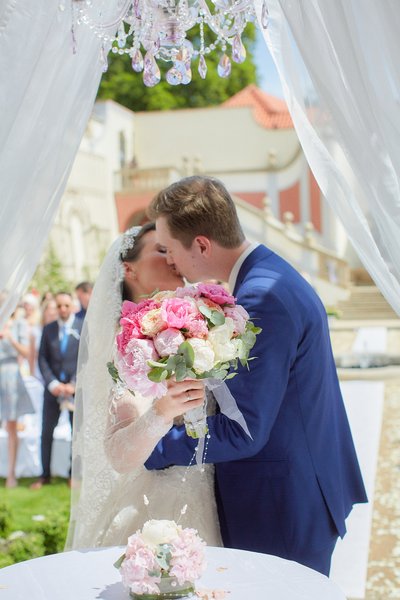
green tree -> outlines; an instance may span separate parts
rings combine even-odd
[[[110,53],[108,58],[109,66],[107,71],[103,76],[98,95],[98,99],[111,99],[134,111],[169,110],[169,109],[202,107],[220,104],[251,83],[256,83],[256,68],[254,63],[253,54],[255,42],[255,26],[249,23],[242,37],[247,53],[247,57],[244,63],[239,64],[232,62],[231,75],[227,78],[220,78],[217,73],[217,67],[221,54],[221,50],[215,50],[205,57],[208,69],[206,79],[202,79],[197,71],[198,59],[192,60],[192,81],[187,85],[171,86],[165,80],[165,73],[171,67],[171,63],[158,62],[161,72],[161,82],[152,88],[148,88],[143,84],[142,73],[135,73],[132,69],[130,59],[127,55],[121,56]],[[196,32],[189,37],[197,49]],[[226,52],[230,56],[230,46]]]
[[[72,283],[65,278],[63,266],[57,255],[52,243],[50,242],[49,244],[43,260],[37,268],[30,284],[28,288],[34,288],[39,290],[42,294],[48,291],[55,293],[60,290],[71,291]]]

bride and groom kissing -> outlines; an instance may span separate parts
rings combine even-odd
[[[345,520],[354,504],[367,500],[340,390],[330,343],[326,312],[316,293],[295,269],[264,245],[249,243],[245,238],[231,197],[222,183],[213,178],[193,176],[172,184],[155,197],[150,207],[150,216],[155,220],[157,243],[166,254],[167,263],[191,282],[213,279],[228,282],[232,293],[262,331],[257,337],[250,369],[240,368],[238,375],[226,382],[252,436],[247,435],[238,422],[219,412],[208,417],[209,434],[206,462],[215,465],[214,490],[223,545],[229,547],[271,554],[295,561],[328,575],[332,554],[338,537],[346,534]],[[142,456],[147,472],[165,474],[171,469],[189,465],[198,442],[185,434],[185,428],[178,423],[160,428],[154,439],[159,442]]]

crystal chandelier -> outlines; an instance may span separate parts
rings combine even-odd
[[[188,84],[192,78],[192,68],[196,66],[200,75],[205,80],[207,72],[207,55],[217,50],[220,54],[217,70],[219,77],[226,78],[231,74],[232,62],[243,63],[246,57],[246,51],[241,36],[248,22],[255,22],[255,12],[252,0],[118,0],[118,16],[111,20],[102,19],[102,6],[106,0],[72,0],[75,25],[87,24],[102,41],[102,52],[103,70],[107,70],[107,49],[118,55],[128,54],[131,58],[132,68],[135,72],[142,72],[145,86],[152,87],[159,83],[161,76],[159,65],[161,60],[170,64],[165,78],[170,85]],[[187,37],[187,33],[192,30],[194,34],[192,43]],[[266,18],[266,4],[263,6],[263,19]]]

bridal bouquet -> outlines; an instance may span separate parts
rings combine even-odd
[[[196,530],[188,528],[183,528],[174,521],[164,520],[150,520],[144,524],[142,530],[129,537],[126,551],[114,566],[120,570],[124,586],[129,589],[130,595],[134,600],[142,600],[182,598],[194,594],[194,583],[202,574],[206,568],[205,553],[205,543],[198,535]]]
[[[138,303],[124,301],[120,321],[121,329],[116,338],[116,352],[114,362],[107,364],[114,381],[122,383],[132,392],[155,398],[165,396],[167,389],[166,380],[173,376],[178,382],[187,379],[229,379],[236,375],[238,362],[247,367],[250,352],[261,329],[254,326],[245,309],[220,285],[198,284],[171,291],[160,292]],[[199,416],[190,415],[191,410],[185,416],[186,432],[193,437],[203,437],[207,431],[204,417],[202,425],[198,425]]]

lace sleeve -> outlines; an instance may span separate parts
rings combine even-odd
[[[153,406],[145,406],[145,400],[138,395],[133,396],[128,390],[121,390],[114,386],[110,395],[109,414],[104,441],[105,453],[113,468],[120,473],[127,473],[136,468],[143,465],[160,439],[170,430],[171,424],[165,423],[164,418],[156,414]]]

